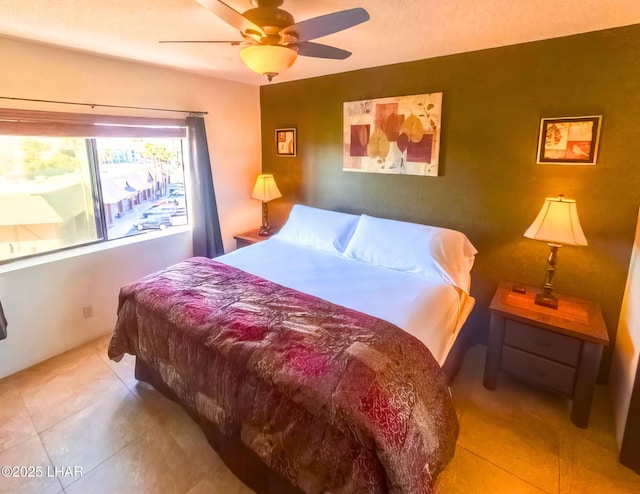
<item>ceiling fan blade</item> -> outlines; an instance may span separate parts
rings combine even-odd
[[[282,35],[292,32],[298,33],[298,41],[305,41],[325,36],[352,27],[368,20],[370,17],[367,11],[362,8],[354,8],[323,15],[296,23],[283,29],[280,33]],[[205,0],[196,0],[200,2]]]
[[[333,59],[340,59],[340,60],[348,58],[352,53],[348,51],[322,44],[304,41],[297,44],[298,48],[298,55],[318,58]]]
[[[201,5],[226,22],[233,27],[244,33],[245,32],[253,32],[258,33],[262,36],[267,36],[263,29],[237,11],[220,0],[195,0]]]

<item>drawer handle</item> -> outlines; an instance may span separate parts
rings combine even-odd
[[[553,346],[549,343],[544,341],[536,340],[532,340],[532,343],[541,347],[550,348]]]
[[[526,372],[531,375],[542,377],[547,377],[547,373],[546,372],[532,369],[526,369]]]

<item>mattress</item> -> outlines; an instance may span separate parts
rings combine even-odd
[[[387,321],[401,328],[418,339],[429,349],[441,366],[444,362],[462,326],[473,306],[475,300],[461,289],[441,279],[429,278],[419,274],[383,268],[330,252],[283,241],[276,236],[262,242],[239,249],[215,259],[281,285]]]

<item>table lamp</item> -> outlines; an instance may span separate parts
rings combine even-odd
[[[267,203],[272,200],[282,197],[272,174],[261,174],[257,177],[251,198],[262,201],[262,225],[258,234],[260,236],[271,236],[271,228],[268,222],[268,210]]]
[[[528,238],[547,242],[550,247],[550,251],[547,261],[546,278],[542,286],[542,292],[537,294],[535,300],[535,304],[557,309],[558,305],[557,298],[552,294],[553,288],[552,282],[554,276],[558,249],[563,245],[584,246],[588,245],[579,221],[575,200],[566,199],[562,194],[555,198],[546,198],[543,205],[534,221],[523,235]]]

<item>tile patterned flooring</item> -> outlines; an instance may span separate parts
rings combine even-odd
[[[133,376],[133,358],[128,356],[119,363],[109,361],[106,354],[109,338],[104,337],[0,381],[0,466],[30,466],[32,477],[0,477],[0,492],[39,493],[155,493],[198,494],[203,493],[248,494],[252,492],[232,475],[206,441],[200,430],[181,408],[144,383],[138,383]],[[589,429],[578,429],[569,420],[570,400],[541,391],[501,375],[497,391],[488,391],[482,387],[485,348],[477,345],[467,353],[463,366],[451,388],[461,426],[455,457],[440,477],[438,494],[461,493],[640,493],[640,476],[618,463],[611,413],[605,387],[598,387]]]

